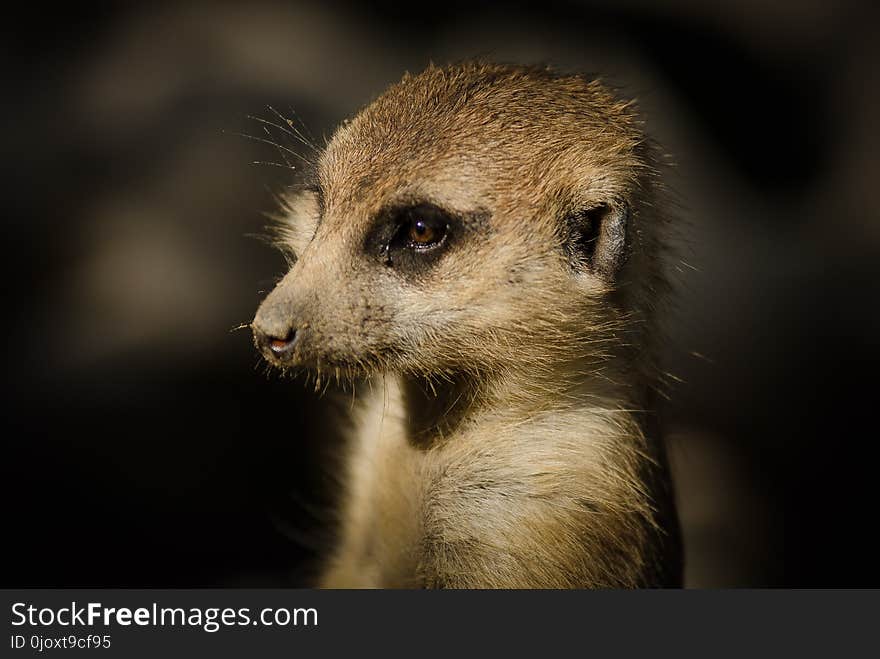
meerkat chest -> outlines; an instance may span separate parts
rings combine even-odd
[[[424,500],[424,475],[425,456],[408,442],[401,403],[395,388],[383,386],[376,389],[359,412],[348,458],[347,496],[342,513],[342,556],[344,564],[350,566],[350,573],[358,575],[358,585],[373,587],[413,586],[419,558],[417,548],[421,534],[420,515]]]
[[[522,530],[546,526],[539,537],[576,533],[576,526],[586,520],[584,502],[596,498],[593,490],[601,481],[601,452],[608,430],[608,422],[583,413],[547,415],[522,425],[500,416],[471,424],[444,438],[442,443],[426,448],[409,438],[405,409],[395,387],[389,387],[374,397],[362,414],[350,459],[350,495],[345,518],[346,550],[354,571],[371,586],[416,586],[432,581],[436,564],[446,564],[465,547],[470,554],[498,546],[517,547],[523,542]],[[516,559],[492,553],[485,560],[500,561]],[[452,548],[454,553],[437,557]]]

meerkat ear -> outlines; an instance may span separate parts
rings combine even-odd
[[[576,211],[568,215],[566,222],[568,252],[573,267],[577,271],[594,273],[609,282],[613,281],[628,255],[628,242],[627,238],[630,215],[630,205],[622,201],[609,202]]]

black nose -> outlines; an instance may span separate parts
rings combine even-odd
[[[290,353],[294,348],[297,333],[296,329],[290,329],[281,336],[266,333],[254,326],[253,331],[258,346],[264,351],[270,351],[277,357],[282,357]]]

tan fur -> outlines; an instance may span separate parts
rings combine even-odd
[[[252,327],[265,356],[282,369],[304,367],[320,377],[373,377],[373,393],[358,412],[348,459],[338,545],[320,584],[333,587],[628,587],[678,584],[681,564],[664,453],[648,412],[658,382],[654,360],[658,339],[654,308],[664,295],[668,227],[654,153],[632,108],[596,82],[537,69],[468,63],[406,76],[337,131],[318,161],[317,192],[307,190],[291,197],[282,238],[296,263],[259,309]],[[382,263],[369,238],[392,209],[429,201],[460,219],[443,251],[428,267],[420,254]],[[569,226],[586,213],[601,230],[581,253]],[[269,349],[269,339],[291,337],[291,351],[282,358]],[[624,248],[610,218],[626,217]]]

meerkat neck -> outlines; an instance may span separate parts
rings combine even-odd
[[[609,406],[630,406],[637,403],[635,390],[630,384],[610,375],[609,365],[597,370],[585,370],[582,362],[558,363],[553,368],[524,372],[513,370],[492,377],[465,373],[437,379],[422,376],[398,374],[397,379],[400,387],[410,441],[417,447],[430,448],[465,425],[490,415],[501,416],[521,423],[547,412],[562,412],[593,407],[605,409]]]
[[[486,396],[486,384],[475,377],[463,374],[453,377],[445,377],[441,379],[430,379],[423,376],[402,374],[397,376],[401,391],[410,441],[419,448],[428,448],[457,429],[474,413],[475,409],[482,407]]]

